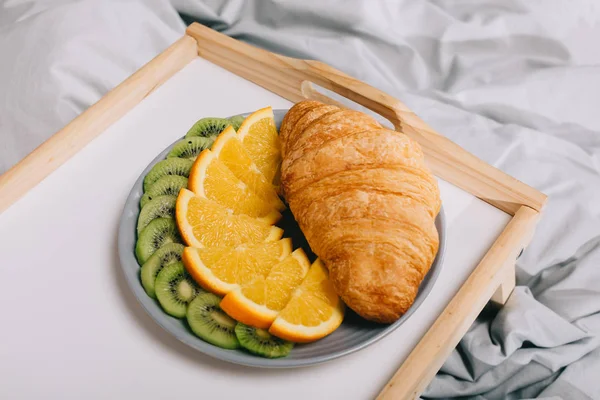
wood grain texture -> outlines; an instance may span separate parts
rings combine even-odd
[[[341,105],[315,90],[311,82],[333,91],[378,113],[392,122],[396,129],[405,133],[419,142],[425,152],[428,165],[437,176],[514,216],[512,220],[462,287],[381,393],[380,399],[416,397],[426,386],[488,300],[498,288],[500,297],[506,297],[509,279],[505,263],[513,262],[518,252],[529,240],[536,219],[546,200],[545,195],[480,160],[446,138],[438,134],[398,100],[318,61],[300,60],[273,54],[237,41],[198,24],[191,24],[186,35],[135,73],[0,177],[0,213],[75,154],[198,55],[293,102],[308,98]]]
[[[188,27],[187,34],[196,39],[200,56],[289,100],[295,102],[309,98],[338,105],[339,103],[318,92],[307,83],[312,82],[364,106],[388,119],[396,129],[405,133],[420,143],[426,155],[427,164],[437,176],[455,185],[513,216],[523,204],[540,212],[546,200],[545,195],[479,159],[448,139],[437,133],[400,101],[387,94],[318,61],[296,59],[279,55],[248,45],[196,23]]]
[[[6,209],[100,134],[120,118],[163,83],[197,56],[196,41],[188,36],[184,36],[108,93],[88,109],[51,137],[0,177],[0,213]]]
[[[516,259],[521,249],[528,245],[540,213],[523,205],[517,212],[476,268],[431,327],[378,396],[378,400],[418,398],[463,336],[505,277],[503,267]]]
[[[492,296],[490,300],[494,304],[501,306],[505,304],[512,293],[516,285],[516,271],[515,260],[509,260],[502,268],[500,272],[501,277],[499,286]]]

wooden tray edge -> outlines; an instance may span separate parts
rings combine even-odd
[[[194,23],[188,29],[184,36],[116,87],[0,177],[0,214],[65,162],[196,57],[200,56],[253,82],[291,101],[313,98],[322,101],[334,101],[312,89],[310,83],[317,83],[375,111],[391,121],[397,129],[411,136],[420,143],[435,174],[455,185],[513,216],[510,222],[472,273],[380,394],[379,399],[398,398],[415,398],[422,392],[495,291],[504,288],[502,298],[506,298],[514,286],[514,261],[521,250],[528,244],[541,211],[546,201],[545,195],[477,158],[431,129],[400,101],[328,66],[314,61],[293,59],[258,49]]]
[[[522,206],[511,220],[486,254],[420,341],[387,384],[378,396],[378,400],[391,399],[409,399],[418,398],[472,324],[485,305],[506,279],[514,289],[514,263],[520,252],[531,241],[540,213],[526,206]]]
[[[316,61],[296,59],[272,53],[236,40],[197,23],[193,23],[187,29],[186,33],[197,40],[198,55],[293,102],[310,98],[339,105],[339,103],[314,90],[313,83],[332,91],[373,111],[392,122],[396,129],[403,132],[419,142],[426,156],[426,160],[433,173],[441,178],[510,214],[514,215],[521,206],[527,206],[540,212],[546,201],[546,196],[542,193],[476,157],[450,140],[436,132],[399,100],[371,86],[325,64]]]
[[[178,71],[197,57],[196,41],[188,36],[185,35],[109,92],[93,105],[48,139],[13,167],[0,176],[0,214],[20,198],[114,123]]]

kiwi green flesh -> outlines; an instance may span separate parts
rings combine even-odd
[[[287,356],[294,346],[294,343],[278,338],[272,335],[265,330],[238,323],[235,328],[236,337],[237,337],[242,347],[254,354],[268,358],[278,358]]]
[[[235,116],[230,118],[229,119],[230,123],[235,130],[237,131],[245,119],[243,116]]]
[[[230,125],[229,120],[222,118],[209,117],[207,118],[203,118],[196,122],[185,135],[186,138],[198,136],[203,137],[208,137],[217,135],[221,133],[226,127]]]
[[[176,201],[176,196],[172,195],[155,196],[152,200],[148,200],[141,210],[138,218],[137,229],[138,236],[144,228],[153,220],[157,218],[164,217],[162,218],[174,217]]]
[[[211,316],[218,324],[234,329],[237,322],[222,311],[218,310],[215,310],[210,313]]]
[[[176,262],[166,266],[158,273],[155,284],[156,296],[163,310],[173,317],[180,318],[185,318],[188,305],[201,291],[199,287],[187,272],[182,262]]]
[[[210,148],[216,139],[216,135],[206,137],[190,137],[178,141],[167,155],[167,158],[180,158],[194,161],[203,150]]]
[[[187,311],[187,321],[193,333],[205,341],[222,348],[229,349],[235,349],[241,346],[236,336],[235,331],[236,321],[227,315],[220,307],[220,298],[213,294],[208,292],[199,294],[189,305]]]
[[[176,224],[173,218],[157,218],[150,222],[141,232],[138,238],[135,251],[139,264],[142,265],[159,249],[166,244],[171,243],[182,243]]]
[[[140,271],[140,276],[142,285],[149,297],[156,298],[155,285],[156,278],[159,272],[166,266],[181,261],[184,245],[177,243],[168,243],[159,248],[156,252],[153,253],[143,265]]]
[[[142,208],[152,199],[150,195],[147,193],[146,193],[141,197],[140,202],[140,207]]]
[[[181,176],[187,178],[189,175],[193,162],[190,160],[179,158],[168,158],[155,164],[145,177],[143,185],[144,192],[148,191],[152,185],[154,183],[162,177],[173,175]]]
[[[140,205],[143,209],[147,203],[159,196],[171,195],[172,196],[178,196],[181,189],[187,187],[188,182],[188,178],[174,175],[167,176],[164,176],[160,178],[154,183],[151,186],[142,197],[140,201]]]

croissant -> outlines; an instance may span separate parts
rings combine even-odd
[[[437,181],[425,165],[423,152],[418,144],[402,133],[384,128],[374,119],[366,114],[313,101],[303,101],[293,106],[284,117],[280,130],[281,148],[283,159],[281,170],[281,187],[291,210],[314,253],[320,257],[327,267],[336,292],[350,308],[365,319],[382,323],[391,323],[404,314],[413,303],[420,284],[427,273],[438,251],[439,241],[435,223],[441,204]]]

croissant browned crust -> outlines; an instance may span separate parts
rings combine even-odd
[[[324,262],[329,269],[329,275],[338,294],[350,308],[366,319],[384,323],[393,322],[406,312],[414,301],[420,284],[430,267],[437,253],[439,244],[435,221],[441,205],[437,181],[425,165],[422,151],[419,145],[404,134],[384,128],[374,119],[366,114],[313,101],[302,101],[291,108],[283,120],[280,131],[283,161],[281,172],[282,189],[291,210],[312,249]]]

